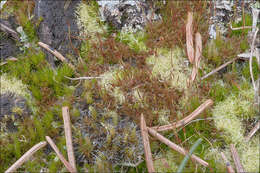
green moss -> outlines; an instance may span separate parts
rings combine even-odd
[[[126,44],[127,45],[136,52],[142,51],[146,51],[147,49],[145,43],[146,37],[144,32],[140,31],[135,33],[132,31],[122,31],[118,33],[117,36],[116,40],[120,41]]]
[[[252,18],[250,14],[245,14],[244,17],[245,18],[243,18],[238,22],[232,22],[232,26],[233,28],[242,27],[245,20],[245,26],[252,26]],[[235,35],[240,35],[242,34],[247,35],[247,34],[250,29],[243,29],[239,30],[232,30],[232,35],[230,36]]]

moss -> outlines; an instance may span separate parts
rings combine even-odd
[[[76,13],[77,19],[77,23],[81,31],[81,35],[84,36],[90,36],[92,40],[96,39],[94,37],[96,33],[98,33],[100,34],[104,32],[105,28],[102,24],[101,26],[100,20],[95,7],[94,4],[87,4],[83,2],[81,2],[77,7]]]
[[[11,77],[6,74],[2,74],[0,78],[0,84],[1,82],[0,88],[1,86],[0,90],[1,94],[3,94],[7,92],[10,92],[15,94],[21,96],[28,98],[30,98],[31,97],[29,93],[28,87],[24,84],[23,85],[22,81],[18,80],[15,78]]]
[[[186,89],[187,87],[189,76],[191,73],[191,69],[186,66],[184,62],[184,56],[182,50],[178,48],[173,49],[175,50],[169,51],[165,49],[160,49],[158,52],[159,57],[154,55],[146,59],[147,64],[152,66],[152,73],[153,75],[158,77],[163,80],[169,81],[171,83],[172,87],[175,87],[179,89]]]
[[[239,153],[242,163],[246,171],[251,172],[255,172],[259,171],[259,151],[259,140],[257,144],[255,139],[252,139],[249,144],[245,141],[244,137],[246,129],[244,122],[250,119],[254,119],[257,111],[253,106],[254,93],[253,88],[240,90],[240,92],[236,94],[232,94],[227,97],[224,101],[217,103],[212,112],[214,119],[215,124],[218,130],[223,131],[222,137],[225,141],[227,145],[231,143],[236,144],[237,149]],[[225,152],[229,155],[229,151]]]
[[[240,21],[236,22],[232,22],[232,26],[233,28],[242,27],[243,25],[248,26],[252,26],[252,18],[250,14],[245,14]],[[232,35],[230,36],[235,35],[240,35],[242,34],[247,35],[247,34],[250,29],[243,29],[239,30],[232,30]]]
[[[168,152],[162,155],[164,156],[160,156],[164,158],[159,158],[154,161],[154,167],[156,172],[176,172],[178,168],[178,166],[176,164],[176,154],[175,156],[171,150],[168,150],[170,151],[166,151]]]
[[[141,31],[134,33],[134,32],[130,30],[131,31],[122,31],[118,33],[116,40],[118,40],[126,44],[132,49],[136,52],[142,51],[146,51],[147,49],[146,45],[145,44],[146,35],[145,34],[143,31]]]

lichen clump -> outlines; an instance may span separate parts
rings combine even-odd
[[[158,77],[163,80],[170,81],[171,85],[180,89],[187,89],[189,76],[191,73],[191,69],[185,63],[185,61],[184,54],[180,48],[176,48],[172,50],[160,49],[158,52],[158,56],[154,55],[148,58],[147,57],[146,63],[151,66],[152,66],[152,73],[153,75]]]
[[[30,97],[29,90],[28,90],[26,85],[22,83],[23,82],[14,78],[8,77],[7,74],[2,74],[0,78],[0,84],[1,82],[0,89],[0,94],[3,94],[9,92],[14,93],[16,95],[22,96],[28,98]]]
[[[82,37],[83,36],[90,36],[93,41],[94,38],[96,33],[100,33],[99,34],[103,33],[105,28],[100,22],[99,17],[93,4],[87,4],[83,2],[81,2],[78,6],[76,11],[77,23],[80,29]]]
[[[253,137],[249,142],[246,142],[244,137],[246,134],[246,128],[245,123],[244,125],[245,120],[255,120],[256,111],[253,105],[254,97],[254,93],[253,89],[245,89],[240,91],[237,95],[232,94],[223,101],[218,103],[214,108],[212,112],[213,114],[215,124],[218,130],[223,131],[222,136],[227,144],[231,143],[235,144],[244,167],[247,172],[259,172],[259,143],[258,136]],[[230,151],[227,149],[223,151],[228,155],[230,155]]]

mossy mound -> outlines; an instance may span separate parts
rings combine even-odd
[[[143,147],[140,130],[138,126],[128,117],[116,114],[117,112],[109,110],[101,110],[91,105],[88,106],[85,101],[85,107],[84,102],[76,105],[80,106],[79,107],[80,117],[76,123],[77,131],[77,137],[75,140],[77,144],[76,150],[76,154],[79,164],[87,165],[93,167],[97,166],[99,163],[101,161],[113,167],[118,165],[133,166],[140,162],[142,158],[143,152]]]
[[[249,120],[257,121],[257,111],[253,105],[254,101],[254,92],[252,88],[249,89],[245,89],[241,90],[238,94],[232,94],[227,97],[224,101],[220,102],[214,107],[213,111],[213,115],[215,124],[226,144],[235,144],[239,155],[241,159],[242,164],[247,172],[259,172],[259,135],[255,136],[248,142],[246,142],[245,137],[247,131],[245,122]],[[227,156],[231,156],[229,147],[224,150],[219,148],[212,149],[211,152],[215,154],[212,155],[218,155],[220,161],[221,160],[220,151],[224,152]],[[223,162],[219,161],[216,162],[223,163],[216,167],[219,169],[222,169],[219,167],[224,167]]]

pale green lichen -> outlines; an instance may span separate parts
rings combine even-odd
[[[174,155],[174,153],[170,150],[168,151],[166,151],[168,152],[162,155],[164,156],[158,156],[160,157],[159,159],[155,159],[154,163],[154,167],[156,172],[176,172],[178,168],[178,167],[175,162],[176,159],[177,161],[176,155]]]
[[[103,33],[105,27],[98,22],[99,16],[96,11],[94,5],[89,5],[83,2],[81,2],[77,7],[76,11],[77,23],[80,29],[80,34],[84,36],[91,36],[91,39],[94,39],[95,34],[98,33]]]
[[[212,112],[215,124],[218,130],[223,130],[223,136],[222,136],[227,144],[235,144],[237,150],[244,168],[248,172],[259,172],[259,142],[258,137],[255,137],[248,142],[245,141],[245,130],[246,132],[245,126],[243,123],[245,120],[254,118],[256,114],[256,110],[255,110],[253,105],[254,93],[252,88],[250,89],[246,89],[242,90],[236,95],[232,94],[223,101],[218,103],[214,108]],[[226,148],[223,152],[230,158],[230,149]]]
[[[122,68],[112,68],[111,70],[106,72],[101,75],[100,74],[101,80],[99,81],[99,85],[104,89],[108,91],[112,91],[112,88],[113,90],[112,84],[115,84],[116,83],[118,79],[123,79],[123,73]]]
[[[163,109],[165,110],[154,111],[154,113],[160,115],[158,117],[158,121],[159,125],[166,125],[170,124],[169,118],[170,114],[170,110],[167,110]]]
[[[152,66],[152,74],[155,76],[159,77],[163,80],[169,81],[173,87],[175,87],[179,89],[186,89],[188,85],[188,83],[189,77],[191,73],[191,69],[184,63],[185,60],[183,52],[180,48],[174,48],[176,49],[170,51],[166,49],[160,49],[158,52],[158,56],[153,55],[145,60],[147,64]]]
[[[116,87],[113,89],[112,96],[116,99],[117,103],[122,104],[124,103],[126,99],[123,91],[119,89],[121,88],[120,87]]]
[[[28,98],[30,97],[29,90],[28,90],[26,85],[22,83],[22,81],[16,79],[11,77],[7,76],[7,74],[4,74],[0,76],[0,81],[1,85],[0,86],[0,94],[5,94],[3,93],[9,92],[14,93],[16,95],[22,96]]]

